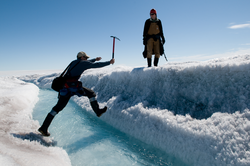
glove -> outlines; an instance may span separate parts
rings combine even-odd
[[[162,37],[162,42],[164,46],[165,43],[165,39],[166,38]]]

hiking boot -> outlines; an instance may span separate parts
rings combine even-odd
[[[99,118],[103,113],[105,113],[107,111],[107,107],[105,106],[104,108],[100,109],[99,110],[99,105],[97,101],[95,100],[89,103],[91,104],[93,110]]]
[[[47,137],[51,135],[50,134],[47,130],[45,131],[40,127],[38,130],[42,135]]]
[[[148,67],[151,67],[152,59],[151,58],[147,58]]]
[[[42,125],[38,130],[43,136],[50,136],[50,133],[48,132],[48,128],[50,125],[55,115],[53,115],[50,113],[49,112],[45,119]]]
[[[102,109],[99,109],[98,113],[97,114],[98,117],[102,116],[101,115],[107,111],[107,107],[106,106]]]
[[[158,67],[156,66],[158,66],[159,58],[156,58],[155,56],[154,61],[154,66]]]

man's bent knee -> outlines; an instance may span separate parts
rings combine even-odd
[[[57,112],[52,109],[50,113],[53,117],[57,115],[59,113]]]
[[[155,58],[160,58],[160,54],[155,54]]]
[[[96,101],[96,97],[93,97],[89,98],[89,101],[91,102]]]

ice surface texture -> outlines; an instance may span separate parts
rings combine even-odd
[[[178,157],[190,164],[197,165],[250,165],[249,139],[250,121],[250,88],[249,84],[250,80],[250,56],[246,55],[201,62],[169,63],[161,67],[143,68],[136,68],[121,66],[110,69],[95,69],[86,71],[81,78],[83,85],[94,90],[97,94],[97,98],[101,106],[107,105],[109,109],[100,119],[120,130]],[[21,77],[20,79],[34,83],[40,87],[45,88],[49,88],[54,77],[60,74],[60,73],[49,75],[36,75]],[[73,100],[82,107],[86,108],[89,113],[93,114],[87,97],[74,97]]]

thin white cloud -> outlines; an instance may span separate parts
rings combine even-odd
[[[247,44],[240,44],[246,46],[250,46],[250,43],[245,43]]]
[[[250,23],[246,23],[248,24],[243,24],[233,25],[227,28],[234,29],[246,28],[250,28]]]

